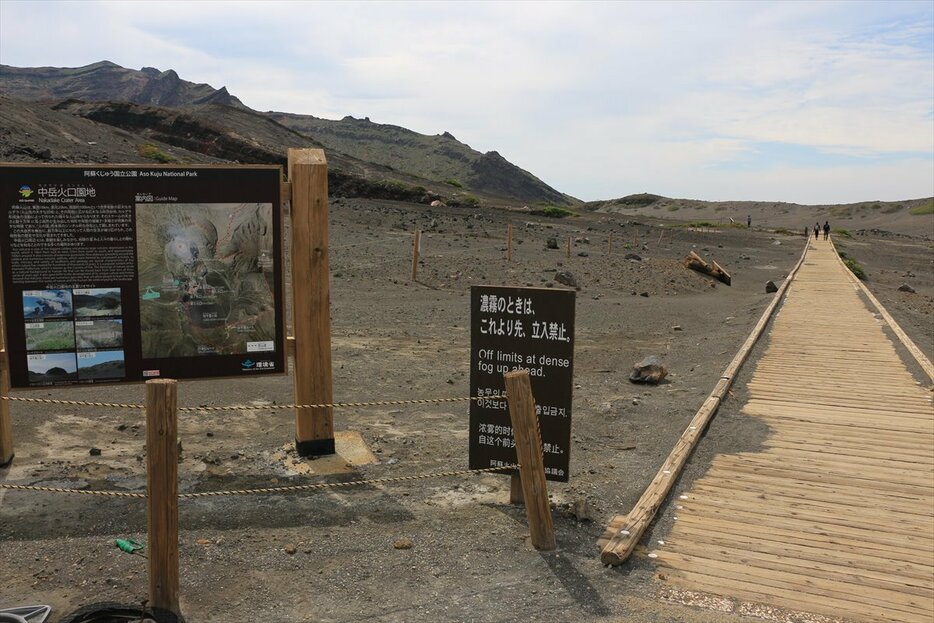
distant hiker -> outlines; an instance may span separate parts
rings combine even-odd
[[[820,239],[819,238],[820,227],[819,223],[815,223],[814,230],[813,228],[815,239],[816,240]]]
[[[751,228],[751,215],[748,215],[747,218],[747,228]]]
[[[824,239],[825,240],[827,240],[829,236],[830,228],[829,221],[825,221],[825,224],[823,225]]]

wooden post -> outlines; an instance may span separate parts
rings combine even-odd
[[[570,258],[571,254],[572,238],[569,234],[567,242],[567,258]]]
[[[509,372],[504,375],[508,404],[515,440],[522,490],[525,501],[532,543],[536,549],[548,551],[555,549],[556,543],[553,523],[548,496],[544,469],[543,450],[528,371],[520,369]]]
[[[521,483],[521,477],[517,474],[512,474],[510,481],[510,498],[509,500],[510,504],[520,505],[524,504],[524,498]]]
[[[612,231],[609,235],[608,240],[608,255],[612,255]]]
[[[418,264],[419,260],[421,231],[416,229],[413,244],[412,276],[412,281],[417,281]]]
[[[0,311],[0,468],[8,465],[14,457],[12,430],[12,421],[9,401],[5,399],[9,394],[10,390],[9,364],[8,353],[5,347],[5,324],[6,320],[1,309]],[[3,308],[3,294],[2,279],[0,279],[0,308]],[[2,274],[2,267],[0,267],[0,274]]]
[[[291,185],[293,328],[296,346],[294,360],[294,398],[296,405],[333,403],[330,318],[327,178],[328,168],[323,149],[288,149],[289,180]],[[296,409],[296,450],[300,456],[317,456],[335,453],[333,410],[328,407],[311,409]]]
[[[179,614],[178,592],[179,586],[178,522],[177,381],[170,379],[157,379],[146,382],[147,452],[149,581],[149,606]]]
[[[12,420],[10,410],[10,402],[4,398],[9,395],[10,389],[9,366],[8,355],[6,349],[0,348],[0,467],[4,467],[8,465],[14,457],[12,433]]]
[[[513,238],[512,231],[512,225],[507,223],[507,261],[512,262],[512,242]]]

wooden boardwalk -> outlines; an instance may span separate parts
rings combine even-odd
[[[665,542],[653,550],[664,581],[679,588],[854,621],[934,622],[934,407],[930,390],[917,384],[875,315],[864,303],[829,243],[814,241],[771,329],[770,342],[753,373],[743,414],[763,419],[772,430],[761,452],[716,456],[709,471],[670,507],[677,520]]]

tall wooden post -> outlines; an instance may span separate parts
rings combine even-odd
[[[519,505],[524,504],[524,499],[521,482],[521,477],[517,474],[512,474],[510,481],[510,496],[509,500],[510,504]]]
[[[9,362],[9,354],[5,347],[5,326],[6,318],[0,310],[0,467],[8,465],[14,457],[12,430],[12,421],[9,401],[4,398],[9,395],[10,389]],[[3,294],[2,279],[0,279],[0,308],[3,308]],[[2,274],[2,267],[0,267],[0,274]]]
[[[415,233],[413,243],[412,277],[412,281],[417,281],[418,264],[420,252],[420,244],[421,230],[416,230]]]
[[[511,224],[507,224],[507,261],[512,262],[512,249],[513,233]]]
[[[569,234],[567,241],[567,249],[566,254],[567,258],[570,258],[571,254],[572,238]]]
[[[179,589],[178,519],[177,381],[170,379],[157,379],[146,382],[147,453],[149,581],[149,603],[151,607],[166,610],[179,615],[178,593]]]
[[[611,232],[608,237],[608,255],[612,254],[612,243],[613,239],[612,236],[612,232]]]
[[[548,496],[544,468],[543,449],[528,370],[519,369],[509,372],[504,375],[509,410],[514,435],[522,489],[525,502],[532,543],[536,549],[549,551],[555,549],[556,543],[553,523]]]
[[[295,340],[294,371],[294,399],[297,405],[333,403],[330,331],[329,259],[327,163],[322,149],[288,149],[288,167],[291,186],[293,333]],[[333,410],[329,407],[309,409],[296,408],[296,449],[300,456],[317,456],[335,453]]]
[[[9,401],[3,398],[9,395],[10,389],[9,366],[7,351],[0,344],[0,468],[8,465],[14,457],[12,433],[12,421]]]

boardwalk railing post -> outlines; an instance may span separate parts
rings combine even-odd
[[[536,549],[548,551],[555,549],[556,543],[553,522],[548,497],[543,458],[543,449],[528,370],[514,370],[504,375],[509,410],[514,435],[522,489],[525,502],[532,543]]]
[[[412,281],[417,281],[418,266],[420,251],[420,246],[421,230],[416,230],[415,233],[413,243],[412,278],[411,276]]]
[[[333,403],[330,314],[327,162],[322,149],[288,149],[288,169],[291,188],[293,333],[295,340],[294,369],[294,400],[297,405]],[[315,456],[335,454],[333,411],[330,407],[296,409],[296,450],[300,456]]]
[[[179,614],[178,592],[179,588],[178,520],[177,381],[170,379],[157,379],[146,382],[147,453],[149,578],[149,606]]]

